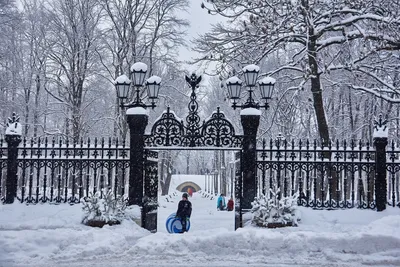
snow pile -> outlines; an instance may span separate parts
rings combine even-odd
[[[19,123],[20,118],[14,112],[12,118],[8,118],[8,122],[6,123],[6,127],[5,134],[8,135],[14,135],[21,136],[22,134],[22,126],[20,122]]]
[[[389,127],[387,127],[387,122],[386,118],[384,121],[382,114],[380,114],[379,117],[379,119],[375,119],[374,122],[375,126],[374,124],[373,138],[388,138],[388,135]]]

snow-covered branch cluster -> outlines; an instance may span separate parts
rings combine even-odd
[[[269,224],[278,224],[296,226],[298,225],[298,221],[300,221],[300,214],[297,208],[297,202],[298,194],[288,197],[283,197],[279,199],[280,188],[274,192],[271,188],[270,190],[272,197],[268,198],[267,196],[261,195],[260,197],[256,197],[252,203],[252,207],[251,211],[253,215],[252,220],[252,224],[262,227],[268,227]]]
[[[99,191],[87,198],[82,198],[82,209],[84,213],[82,220],[83,224],[89,225],[93,222],[103,222],[106,224],[118,224],[124,219],[125,215],[126,204],[123,197],[115,197],[111,190],[104,189],[102,193]]]

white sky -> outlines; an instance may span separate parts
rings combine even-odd
[[[197,37],[201,34],[203,34],[207,32],[211,29],[211,25],[223,20],[222,19],[221,16],[213,15],[208,14],[206,10],[201,8],[202,0],[191,0],[190,6],[188,9],[188,13],[182,14],[182,17],[188,20],[191,24],[188,30],[187,40],[189,45],[188,49],[184,48],[181,48],[179,56],[179,61],[188,61],[197,56],[199,54],[193,51],[192,51],[190,46],[192,39]],[[187,70],[190,72],[196,71],[197,67],[195,66],[187,65]]]

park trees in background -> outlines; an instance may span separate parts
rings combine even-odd
[[[16,104],[18,95],[16,82],[18,78],[18,67],[19,63],[17,58],[16,45],[18,38],[18,29],[21,22],[21,16],[16,7],[14,1],[8,0],[0,0],[0,31],[2,35],[0,39],[0,107],[1,115],[4,119],[0,121],[1,126],[5,127],[5,116],[10,116],[9,110]]]
[[[121,75],[124,74],[130,75],[130,66],[135,62],[145,62],[148,66],[148,76],[157,75],[161,77],[163,81],[163,87],[171,85],[169,78],[175,71],[173,66],[178,64],[177,58],[178,48],[185,44],[184,35],[189,22],[180,18],[179,14],[186,11],[188,4],[188,0],[151,0],[139,1],[129,0],[125,1],[115,0],[100,0],[100,3],[104,10],[105,14],[105,18],[107,22],[102,40],[105,53],[100,55],[102,63],[107,73],[107,76],[111,82]],[[118,105],[117,98],[114,113],[114,132],[125,138],[127,131],[127,125],[125,121],[125,117]]]
[[[225,77],[240,70],[245,64],[258,63],[265,74],[276,76],[280,84],[277,89],[285,92],[286,104],[301,106],[313,112],[311,120],[303,117],[311,114],[303,111],[292,113],[297,121],[316,128],[317,137],[323,141],[329,140],[333,137],[341,137],[344,129],[343,120],[354,132],[347,132],[345,137],[354,137],[371,138],[367,134],[368,130],[363,119],[364,115],[370,117],[381,112],[389,119],[395,118],[395,110],[392,103],[398,103],[398,74],[400,39],[398,34],[400,23],[399,17],[400,7],[396,1],[385,0],[373,1],[348,1],[344,0],[326,1],[297,0],[277,1],[263,0],[259,1],[213,0],[201,4],[209,13],[223,16],[227,21],[214,26],[213,30],[197,39],[197,50],[203,53],[202,61],[213,61],[219,64],[218,72]],[[278,91],[277,96],[283,96]]]
[[[145,62],[149,67],[149,75],[157,74],[163,78],[163,88],[168,87],[169,93],[161,93],[161,97],[159,111],[165,109],[166,105],[173,105],[183,99],[175,95],[187,94],[183,78],[176,79],[177,74],[183,76],[182,68],[176,58],[179,47],[185,43],[184,35],[189,22],[180,18],[180,12],[185,12],[188,5],[187,0],[148,0],[144,1],[96,0],[85,1],[81,0],[21,0],[17,6],[12,0],[0,0],[0,16],[2,33],[0,53],[1,123],[14,111],[22,115],[24,127],[24,136],[55,136],[77,140],[82,137],[94,136],[117,135],[125,138],[127,129],[122,129],[126,124],[121,119],[121,113],[115,93],[113,82],[120,74],[129,74],[129,68],[136,61]]]

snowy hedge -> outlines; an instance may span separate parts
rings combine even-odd
[[[111,190],[104,190],[103,193],[99,191],[87,198],[86,199],[82,198],[81,200],[83,205],[82,209],[84,213],[82,223],[86,225],[93,226],[101,227],[107,224],[111,225],[120,223],[124,219],[125,215],[126,204],[123,197],[115,197]]]
[[[269,198],[263,195],[255,198],[254,202],[252,202],[252,224],[261,227],[293,226],[297,226],[298,222],[300,219],[300,214],[297,208],[297,202],[298,194],[288,197],[283,197],[279,200],[279,188],[275,193],[270,189],[271,194],[273,198]]]

